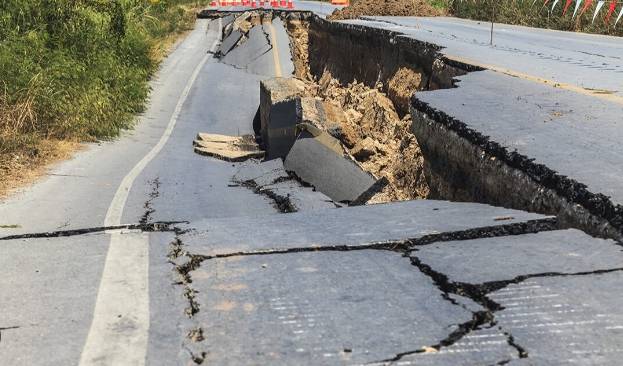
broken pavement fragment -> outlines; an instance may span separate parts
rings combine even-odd
[[[233,182],[238,183],[253,190],[256,193],[265,195],[272,199],[277,207],[282,212],[294,212],[325,208],[334,208],[339,206],[328,197],[322,193],[313,189],[312,187],[305,186],[285,171],[281,159],[276,159],[268,161],[262,162],[254,160],[250,160],[240,165],[239,169],[232,179]]]
[[[285,161],[284,165],[287,171],[292,171],[303,180],[313,185],[317,189],[338,202],[354,202],[362,195],[369,193],[370,188],[374,186],[377,181],[371,174],[364,171],[357,163],[344,153],[341,143],[327,133],[307,124],[302,124],[297,127],[301,130]]]
[[[231,162],[238,162],[253,158],[263,158],[265,152],[260,150],[255,142],[253,137],[249,135],[239,136],[233,136],[203,133],[199,133],[197,137],[193,142],[195,152],[199,154],[208,156]]]
[[[238,43],[242,37],[242,33],[238,30],[233,31],[221,42],[219,47],[215,54],[217,57],[221,58],[227,55],[229,51],[231,51]]]
[[[260,82],[260,127],[259,134],[261,137],[261,142],[267,153],[267,159],[284,158],[290,149],[296,138],[295,126],[300,122],[300,97],[305,93],[305,84],[301,80],[290,78],[278,78],[264,80]]]

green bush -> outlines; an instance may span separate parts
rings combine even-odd
[[[0,7],[0,155],[17,151],[20,147],[31,148],[34,138],[64,138],[89,140],[114,137],[122,129],[131,126],[134,116],[143,110],[148,94],[148,79],[156,69],[159,60],[154,50],[163,39],[172,33],[187,29],[192,25],[194,17],[182,7],[197,1],[169,0],[3,0]]]
[[[566,0],[560,0],[552,12],[553,0],[549,1],[546,7],[543,0],[537,0],[536,3],[530,0],[452,0],[449,5],[453,14],[458,17],[480,20],[489,21],[493,18],[495,22],[561,30],[603,34],[619,36],[623,36],[623,22],[619,22],[615,28],[614,23],[622,5],[618,5],[608,24],[604,21],[608,10],[609,0],[604,6],[593,23],[592,19],[597,1],[594,1],[590,8],[581,16],[571,19],[576,1],[572,2],[565,15],[563,17],[563,10]],[[582,4],[578,13],[582,10],[583,4]]]

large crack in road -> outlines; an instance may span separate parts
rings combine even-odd
[[[251,251],[229,252],[211,256],[191,253],[187,249],[183,249],[182,235],[178,235],[171,244],[170,258],[175,266],[175,270],[179,275],[180,280],[177,284],[184,287],[183,293],[188,302],[185,314],[192,319],[200,310],[200,305],[196,297],[198,291],[192,287],[192,272],[198,270],[211,260],[228,259],[232,258],[326,252],[345,252],[375,250],[395,252],[411,260],[412,264],[429,277],[442,293],[444,298],[454,305],[463,306],[448,296],[452,294],[466,296],[484,306],[485,310],[472,312],[472,319],[458,325],[452,332],[435,344],[398,354],[391,358],[373,362],[377,364],[385,364],[400,360],[405,356],[448,347],[454,344],[473,331],[486,326],[494,326],[493,312],[502,308],[492,301],[483,301],[487,297],[466,284],[455,284],[441,280],[445,276],[426,269],[411,253],[420,247],[446,241],[465,240],[481,238],[501,237],[511,235],[518,235],[555,229],[555,220],[551,219],[529,221],[525,223],[501,225],[495,227],[477,228],[462,231],[434,234],[408,240],[362,244],[356,246],[346,245],[315,246]],[[196,337],[197,331],[205,332],[200,326],[195,326],[188,331],[188,339],[194,344],[204,341],[205,337]],[[198,364],[203,363],[206,355],[205,351],[194,350],[190,351],[192,361]],[[517,349],[518,357],[525,357],[526,351],[514,341],[511,334],[507,333],[508,344]],[[178,262],[182,255],[186,261]]]

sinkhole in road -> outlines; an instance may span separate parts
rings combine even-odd
[[[469,71],[450,64],[441,57],[436,46],[404,38],[399,38],[378,30],[373,32],[360,27],[325,20],[312,13],[293,11],[274,11],[260,9],[242,12],[204,13],[204,16],[223,19],[223,41],[216,55],[222,63],[250,72],[260,72],[257,60],[268,55],[272,48],[270,28],[277,23],[285,28],[289,41],[290,57],[294,66],[293,75],[283,75],[300,81],[303,86],[297,96],[303,99],[300,109],[311,103],[322,106],[322,118],[316,118],[311,124],[338,140],[346,156],[377,179],[383,179],[384,186],[366,197],[366,203],[379,203],[403,200],[435,198],[440,199],[446,198],[435,193],[441,191],[431,186],[427,177],[427,163],[417,138],[412,131],[411,96],[419,91],[441,89],[454,87],[454,77],[465,74]],[[258,138],[262,138],[258,112],[254,126]],[[245,45],[253,51],[241,50]]]
[[[384,182],[377,191],[366,197],[366,203],[378,203],[402,200],[436,198],[431,196],[431,190],[425,174],[425,160],[416,137],[411,131],[412,120],[410,113],[411,96],[418,91],[453,87],[453,77],[467,72],[444,62],[432,45],[417,42],[405,45],[377,32],[363,32],[359,29],[341,29],[348,25],[324,20],[311,13],[256,10],[246,12],[219,14],[225,20],[222,45],[216,56],[224,63],[249,72],[255,71],[256,60],[267,55],[273,46],[270,40],[270,23],[284,25],[289,39],[290,55],[294,68],[292,77],[303,85],[296,95],[301,99],[299,109],[315,105],[316,118],[312,121],[303,119],[338,140],[345,155],[367,172]],[[236,49],[246,45],[253,48],[253,57],[237,58],[237,53],[247,52]],[[258,113],[255,129],[258,137],[268,140],[267,136],[262,136]]]
[[[479,67],[445,57],[440,47],[396,32],[355,22],[330,21],[310,12],[255,10],[246,12],[208,12],[203,15],[213,18],[229,18],[224,45],[233,49],[248,41],[251,36],[265,37],[265,49],[258,48],[258,57],[270,57],[270,36],[263,25],[271,22],[285,28],[289,42],[289,51],[293,66],[292,75],[283,75],[299,85],[296,95],[300,100],[296,108],[305,109],[310,103],[322,106],[322,116],[308,122],[337,140],[345,155],[364,170],[379,179],[386,178],[387,185],[367,197],[364,204],[416,199],[435,199],[481,203],[558,216],[562,227],[576,227],[597,236],[621,238],[623,217],[607,198],[586,191],[586,187],[565,177],[525,156],[521,156],[442,111],[433,109],[417,98],[419,93],[460,87],[460,78],[468,73],[484,71]],[[260,122],[254,121],[258,138],[262,139]],[[249,72],[251,65],[236,66]]]

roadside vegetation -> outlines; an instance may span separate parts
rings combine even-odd
[[[575,2],[571,3],[564,16],[563,11],[566,1],[560,0],[552,12],[553,1],[548,1],[544,7],[544,0],[530,1],[504,0],[428,0],[434,7],[447,9],[449,13],[457,17],[485,21],[494,21],[500,23],[519,25],[568,31],[573,31],[602,34],[619,36],[623,36],[623,22],[619,22],[615,28],[614,23],[622,5],[618,4],[615,11],[607,23],[605,18],[608,13],[610,1],[606,2],[593,23],[592,19],[597,1],[592,4],[582,16],[577,16],[572,20]],[[578,15],[585,4],[582,3]]]
[[[155,71],[163,55],[179,34],[191,28],[195,18],[193,8],[206,1],[171,0],[4,0],[0,7],[0,196],[17,181],[27,180],[36,168],[48,162],[67,156],[68,152],[76,147],[76,142],[112,138],[123,129],[131,126],[137,113],[143,111],[149,92],[148,80]]]

